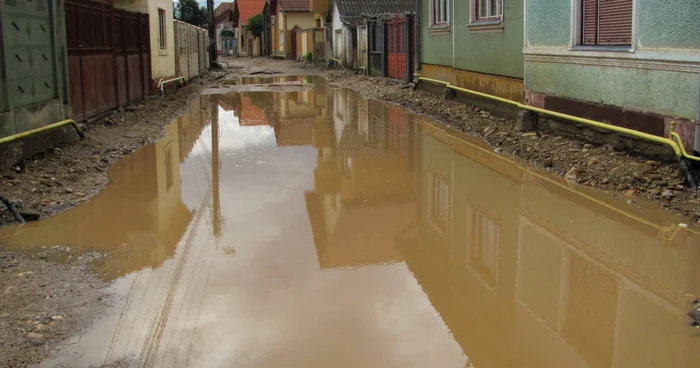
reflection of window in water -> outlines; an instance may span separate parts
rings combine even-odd
[[[388,121],[389,129],[387,143],[388,149],[401,157],[406,157],[407,153],[408,138],[405,133],[406,123],[406,116],[404,112],[397,109],[390,108],[388,116],[389,117]]]
[[[352,179],[352,157],[347,157],[343,162],[344,171],[346,178],[350,179],[351,177]]]
[[[339,206],[339,195],[337,194],[334,194],[330,195],[330,205],[332,210],[337,211]]]
[[[566,263],[565,302],[563,306],[564,318],[562,334],[565,339],[580,352],[589,363],[594,366],[608,366],[612,364],[617,311],[619,282],[616,278],[601,267],[589,261],[578,255],[570,253]]]
[[[495,290],[497,283],[499,241],[499,227],[497,221],[471,205],[467,205],[467,222],[466,226],[467,236],[467,257],[466,261],[468,266],[490,287]]]
[[[431,223],[443,232],[447,232],[448,228],[449,200],[449,186],[446,181],[437,175],[431,172],[428,173],[429,185],[429,219]]]
[[[342,121],[344,117],[343,110],[344,107],[343,102],[343,98],[342,91],[336,91],[335,98],[336,102],[335,105],[335,109],[336,117]]]
[[[173,184],[173,178],[172,149],[171,147],[167,147],[165,151],[165,159],[166,181],[166,189],[169,191]]]

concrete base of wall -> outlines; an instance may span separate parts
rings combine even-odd
[[[0,145],[0,168],[6,168],[16,163],[29,158],[39,153],[44,152],[63,143],[76,142],[79,138],[72,126],[68,125],[63,127],[29,136],[6,144]]]
[[[646,156],[666,160],[676,160],[673,150],[668,146],[618,134],[607,130],[599,129],[530,112],[526,112],[526,116],[519,116],[523,111],[515,106],[457,91],[455,96],[450,88],[450,93],[446,93],[444,85],[422,81],[420,85],[421,89],[443,96],[447,96],[463,103],[476,106],[488,111],[493,115],[514,120],[523,119],[526,124],[519,129],[528,130],[534,129],[560,135],[573,137],[600,144],[608,144],[619,150],[625,150]],[[676,131],[680,130],[677,125]]]
[[[675,132],[679,134],[686,148],[690,152],[694,146],[695,126],[694,122],[684,119],[663,116],[655,114],[625,109],[621,107],[606,105],[556,96],[542,94],[526,91],[525,103],[537,107],[584,118],[659,136],[669,136],[672,122],[676,122]]]
[[[618,134],[614,132],[608,131],[545,116],[538,115],[537,130],[560,135],[578,138],[593,143],[610,145],[617,150],[624,150],[642,155],[646,157],[655,158],[665,160],[675,160],[675,155],[673,151],[669,146],[636,138]]]
[[[70,111],[70,107],[65,105],[60,100],[52,100],[46,103],[31,107],[18,109],[10,112],[0,114],[0,137],[4,137],[34,129],[64,120]],[[0,167],[5,167],[44,151],[66,141],[76,140],[77,136],[72,127],[68,126],[17,140],[0,146]]]

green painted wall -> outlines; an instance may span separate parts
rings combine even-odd
[[[698,75],[676,72],[626,68],[554,63],[527,62],[525,66],[526,88],[531,91],[627,108],[634,110],[690,119],[694,119],[698,98]]]
[[[421,22],[422,26],[421,37],[421,61],[424,63],[447,66],[452,66],[452,33],[440,34],[432,33],[429,29],[429,4],[428,0],[421,0]]]
[[[671,2],[667,0],[645,0],[639,2],[639,39],[640,47],[653,48],[700,49],[700,0],[675,0]]]
[[[571,1],[553,0],[527,0],[527,36],[529,44],[533,46],[568,46],[570,41],[571,7]]]
[[[468,27],[471,19],[471,6],[470,1],[462,0],[453,0],[453,6],[450,32],[446,34],[433,34],[429,29],[429,9],[427,0],[421,0],[421,22],[424,30],[421,35],[422,59],[424,63],[447,66],[453,66],[454,57],[454,68],[465,70],[515,78],[523,78],[523,57],[522,53],[523,41],[523,0],[504,0],[504,26],[502,32],[479,33]]]

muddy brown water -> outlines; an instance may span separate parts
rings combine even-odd
[[[700,332],[689,326],[687,294],[700,294],[700,237],[698,229],[678,226],[677,219],[653,207],[580,188],[496,154],[482,144],[449,133],[423,119],[343,89],[317,84],[316,88],[299,92],[252,92],[202,96],[192,101],[190,112],[169,125],[163,139],[132,154],[110,170],[111,184],[91,201],[40,222],[2,230],[2,239],[10,248],[67,245],[76,253],[96,249],[112,255],[94,266],[97,273],[112,283],[111,289],[118,297],[111,311],[82,334],[66,342],[44,366],[88,367],[125,359],[135,366],[166,367],[700,367]]]

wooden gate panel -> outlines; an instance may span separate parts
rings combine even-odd
[[[68,51],[70,90],[71,101],[74,119],[84,119],[139,99],[150,92],[150,58],[147,56],[150,50],[150,42],[148,38],[148,15],[121,10],[114,10],[110,4],[93,0],[66,0],[66,24]]]
[[[398,18],[387,23],[387,30],[388,34],[387,41],[387,60],[388,76],[391,78],[403,80],[406,78],[406,58],[405,35],[405,20]]]

